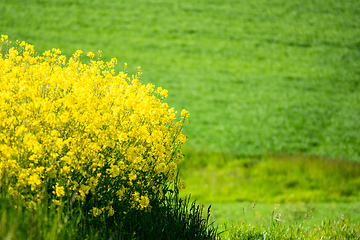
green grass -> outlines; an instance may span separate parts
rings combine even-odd
[[[360,239],[360,197],[359,193],[360,185],[360,163],[338,160],[325,159],[300,155],[290,156],[265,156],[261,158],[234,159],[228,159],[226,155],[221,155],[201,153],[188,153],[187,160],[180,165],[180,176],[187,184],[187,188],[182,191],[182,195],[192,194],[192,198],[207,206],[211,206],[211,219],[218,228],[219,232],[226,231],[221,235],[223,239]]]
[[[321,223],[310,228],[305,227],[301,224],[292,226],[285,227],[278,223],[272,224],[268,226],[255,226],[243,224],[238,225],[236,224],[225,224],[221,226],[221,230],[223,230],[222,239],[239,239],[243,240],[248,239],[262,239],[260,240],[270,239],[274,240],[279,239],[339,239],[360,239],[360,228],[359,224],[350,224],[343,219],[341,219],[337,221],[324,221]]]
[[[48,1],[23,0],[17,1],[4,0],[0,2],[1,15],[0,30],[14,39],[24,40],[35,45],[40,52],[54,47],[59,48],[69,56],[78,49],[89,51],[103,50],[104,58],[117,57],[120,63],[127,62],[133,71],[139,65],[143,68],[144,80],[170,90],[168,101],[172,107],[189,109],[192,120],[185,130],[189,137],[187,150],[223,153],[244,157],[261,156],[268,153],[303,153],[328,157],[360,160],[360,133],[358,126],[360,115],[359,103],[360,55],[360,3],[356,1],[287,1],[283,0],[235,1],[231,0],[219,1],[201,0],[194,4],[190,1],[146,1],[132,0],[111,2],[78,0]]]
[[[212,203],[211,206],[212,213],[211,218],[217,226],[230,222],[244,224],[250,224],[254,226],[269,226],[277,213],[282,215],[278,217],[279,221],[273,220],[284,226],[292,226],[301,224],[306,227],[311,227],[324,221],[337,221],[343,218],[347,221],[352,224],[360,223],[360,203],[339,203],[335,202],[325,203],[290,203],[276,204],[251,202],[233,202],[229,203]],[[305,221],[305,219],[308,214],[310,215]]]
[[[161,201],[153,202],[151,211],[129,209],[124,213],[115,208],[116,213],[112,216],[92,217],[86,209],[87,203],[65,203],[60,207],[52,203],[45,203],[37,204],[36,210],[24,207],[21,201],[16,201],[8,195],[0,185],[0,239],[9,240],[48,239],[69,240],[67,239],[81,240],[85,239],[92,240],[110,239],[132,240],[141,239],[180,240],[184,239],[205,240],[213,240],[217,239],[218,233],[216,228],[209,221],[209,208],[206,212],[203,205],[199,205],[196,201],[190,201],[190,197],[179,198],[178,181],[176,180],[170,187],[164,190],[164,197],[161,197]]]
[[[144,72],[143,82],[150,82],[169,90],[168,104],[178,109],[185,108],[191,112],[190,122],[184,129],[189,138],[185,151],[187,160],[180,167],[181,178],[187,181],[188,187],[183,194],[190,193],[201,202],[212,204],[213,220],[217,221],[222,230],[228,229],[223,238],[259,239],[267,233],[274,237],[279,229],[284,233],[319,238],[324,235],[309,235],[319,228],[329,232],[328,236],[350,237],[353,222],[358,224],[360,182],[359,177],[360,145],[360,70],[360,2],[355,0],[346,1],[274,0],[243,1],[227,0],[201,0],[196,2],[180,0],[168,1],[162,0],[142,1],[138,0],[112,1],[61,0],[56,1],[30,0],[2,0],[0,4],[0,31],[14,39],[23,40],[35,45],[38,52],[59,47],[68,57],[80,48],[83,52],[102,50],[105,59],[118,58],[120,71],[124,62],[128,62],[131,74],[139,64]],[[284,226],[274,229],[267,225],[270,221],[275,204],[280,204],[280,210],[284,215]],[[305,224],[313,230],[288,230],[298,226],[308,211],[313,211]],[[342,215],[347,219],[337,224]],[[350,162],[330,159],[355,160]],[[278,157],[283,154],[296,157]],[[224,228],[223,219],[228,226]]]
[[[276,203],[297,202],[347,202],[360,201],[360,163],[340,160],[319,159],[314,157],[296,156],[271,156],[260,159],[239,159],[236,161],[225,161],[212,164],[204,165],[200,163],[196,164],[195,159],[201,158],[196,155],[187,155],[188,161],[180,165],[180,176],[188,185],[188,189],[184,191],[184,195],[192,193],[194,198],[200,199],[206,202],[239,202],[243,201],[254,202]]]
[[[354,224],[342,216],[336,221],[327,219],[315,224],[310,224],[311,212],[294,223],[288,225],[282,221],[285,219],[281,206],[274,210],[267,222],[259,216],[257,206],[252,206],[253,221],[221,221],[216,224],[216,230],[208,223],[206,216],[201,220],[202,207],[194,203],[189,205],[188,199],[173,205],[176,201],[171,201],[172,211],[167,208],[161,209],[153,209],[152,213],[131,214],[132,220],[125,222],[121,221],[93,222],[89,221],[80,213],[64,211],[61,215],[54,206],[49,209],[40,207],[35,211],[19,207],[15,209],[8,199],[1,197],[0,202],[0,239],[16,239],[114,239],[214,239],[216,232],[220,233],[221,239],[346,239],[360,239],[360,227],[359,223]],[[158,214],[163,215],[159,219]]]
[[[291,225],[302,220],[312,210],[311,218],[306,221],[311,224],[320,224],[323,219],[338,220],[343,216],[353,223],[360,222],[360,197],[359,193],[360,185],[360,163],[338,160],[320,159],[315,157],[295,156],[270,156],[259,159],[245,159],[234,161],[229,161],[223,156],[216,156],[205,158],[210,160],[206,164],[199,155],[187,155],[188,161],[180,164],[180,176],[187,184],[187,188],[182,191],[183,195],[192,194],[193,198],[207,205],[212,204],[212,219],[217,222],[227,221],[252,223],[256,225],[268,222],[276,203],[280,205],[280,210],[284,217],[283,222]],[[223,159],[217,162],[216,159]]]

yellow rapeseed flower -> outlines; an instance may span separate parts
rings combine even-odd
[[[56,204],[61,204],[59,197],[63,201],[86,201],[90,205],[96,206],[90,211],[93,216],[98,216],[106,212],[111,217],[114,213],[113,205],[120,202],[136,209],[151,209],[150,202],[160,196],[165,182],[174,180],[177,165],[183,157],[179,149],[186,141],[186,136],[180,131],[190,114],[185,110],[181,111],[180,121],[176,121],[177,112],[164,101],[168,94],[167,90],[148,84],[144,85],[140,82],[141,68],[137,68],[138,73],[130,78],[125,71],[116,74],[115,69],[118,60],[114,57],[108,62],[94,60],[95,54],[90,51],[87,55],[90,59],[87,64],[81,61],[83,52],[79,49],[68,59],[57,49],[52,49],[36,55],[33,45],[17,40],[17,47],[9,48],[8,35],[1,35],[0,44],[0,139],[0,181],[7,183],[6,187],[12,197],[24,199],[28,207],[33,207],[47,196]],[[97,51],[98,58],[101,59],[101,51]]]
[[[63,186],[59,186],[59,185],[57,182],[55,188],[55,193],[57,197],[63,197],[65,194],[64,188]]]

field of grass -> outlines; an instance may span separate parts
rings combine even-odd
[[[181,194],[190,195],[207,206],[212,205],[212,220],[219,224],[225,221],[248,223],[256,225],[268,224],[274,211],[281,214],[281,223],[287,226],[301,223],[307,214],[311,212],[310,216],[307,220],[305,226],[312,226],[326,220],[336,221],[344,217],[352,223],[360,223],[360,197],[359,193],[360,185],[360,164],[356,162],[351,162],[340,160],[333,160],[302,156],[268,156],[261,159],[240,159],[228,162],[225,158],[216,164],[210,162],[207,166],[203,163],[190,167],[185,162],[180,165],[180,176],[187,182],[187,187]],[[200,156],[189,156],[190,161],[194,157],[200,160]],[[222,159],[219,155],[216,159]]]
[[[201,153],[193,154],[188,153],[187,157],[188,161],[180,164],[180,176],[187,184],[187,188],[182,191],[182,197],[191,194],[192,198],[196,199],[207,207],[211,206],[211,219],[222,234],[222,239],[360,239],[360,194],[360,164],[356,162],[326,159],[301,155],[264,156],[260,158],[228,159],[223,155]]]
[[[127,62],[132,70],[141,65],[144,75],[143,81],[153,83],[169,90],[168,102],[172,107],[189,109],[192,120],[185,130],[189,137],[187,149],[193,151],[226,153],[237,156],[260,156],[267,153],[303,153],[354,160],[360,160],[359,102],[360,56],[360,3],[356,1],[286,1],[282,0],[236,1],[232,0],[220,1],[201,0],[194,4],[190,1],[167,1],[163,0],[149,1],[132,0],[111,2],[103,1],[69,0],[56,1],[26,0],[15,1],[3,0],[0,4],[1,12],[0,31],[14,39],[20,39],[36,45],[39,52],[53,48],[60,48],[68,57],[80,48],[83,52],[102,50],[105,60],[116,56],[120,63]]]
[[[191,162],[184,163],[180,165],[180,177],[184,179],[188,184],[188,188],[183,194],[192,194],[196,198],[208,202],[240,202],[244,201],[253,202],[276,203],[299,202],[352,202],[360,200],[360,163],[340,160],[318,159],[320,158],[301,156],[270,156],[260,159],[246,159],[215,164],[201,165],[191,165]],[[193,156],[189,156],[189,162]]]
[[[101,50],[106,61],[115,56],[119,61],[118,71],[127,61],[130,74],[140,65],[143,72],[143,82],[149,82],[169,90],[168,103],[179,111],[184,108],[190,111],[190,123],[183,129],[189,138],[185,148],[185,161],[180,167],[180,175],[187,183],[187,188],[182,194],[189,194],[207,205],[212,204],[213,220],[220,224],[232,222],[234,228],[240,229],[247,224],[260,225],[269,223],[276,204],[280,205],[279,209],[285,225],[296,225],[312,210],[306,224],[312,226],[325,220],[338,221],[342,215],[352,224],[360,222],[360,177],[360,126],[360,2],[355,0],[344,1],[326,0],[263,0],[253,1],[219,0],[179,1],[153,0],[149,1],[131,0],[119,1],[87,0],[1,0],[0,5],[0,33],[9,35],[12,40],[20,39],[35,45],[38,53],[56,47],[69,57],[79,48],[85,52]]]

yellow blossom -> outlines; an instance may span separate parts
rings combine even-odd
[[[38,174],[32,174],[29,178],[29,185],[31,186],[31,190],[34,190],[36,186],[40,185],[41,183],[41,182],[40,178]]]
[[[181,111],[181,121],[176,121],[176,111],[164,102],[169,92],[159,87],[155,90],[153,84],[141,84],[141,67],[137,68],[138,73],[131,77],[123,72],[116,74],[115,67],[118,59],[113,58],[108,62],[94,60],[95,54],[90,51],[87,55],[90,59],[89,64],[81,61],[83,52],[79,49],[68,60],[59,49],[54,48],[41,54],[35,54],[34,46],[22,41],[16,41],[17,46],[10,49],[7,35],[1,35],[0,46],[0,71],[0,182],[6,182],[8,191],[13,198],[22,198],[28,207],[33,207],[47,196],[56,204],[66,201],[87,201],[97,207],[91,210],[92,216],[99,216],[105,211],[109,217],[115,213],[111,201],[121,201],[136,209],[151,209],[150,202],[162,192],[163,181],[171,181],[175,176],[176,167],[183,157],[179,149],[186,141],[186,137],[180,130],[190,114],[185,110]],[[96,53],[101,60],[101,50]]]
[[[55,190],[55,193],[57,197],[63,197],[65,194],[64,188],[63,186],[59,186],[59,185],[57,182],[55,188],[54,186]]]
[[[88,52],[87,55],[87,57],[92,58],[96,57],[94,56],[96,55],[92,52]]]
[[[149,205],[149,200],[147,196],[141,196],[139,200],[138,200],[140,205],[140,209],[143,209],[148,207]]]

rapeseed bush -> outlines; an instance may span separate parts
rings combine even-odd
[[[33,46],[27,43],[17,41],[15,47],[10,47],[7,35],[1,35],[0,48],[0,190],[8,193],[15,201],[20,201],[30,208],[34,208],[40,203],[54,203],[60,205],[76,203],[86,204],[88,213],[95,217],[101,216],[106,217],[114,215],[118,211],[125,213],[131,209],[151,211],[151,205],[163,197],[167,184],[175,178],[177,165],[183,158],[180,147],[186,142],[186,137],[182,132],[182,128],[189,115],[186,110],[182,110],[180,120],[176,119],[178,113],[164,102],[168,92],[160,87],[155,90],[152,84],[143,85],[140,81],[141,71],[131,77],[125,72],[115,73],[116,58],[112,59],[108,62],[96,59],[95,54],[90,52],[85,58],[79,49],[69,60],[57,49],[49,50],[40,55],[36,54]]]

